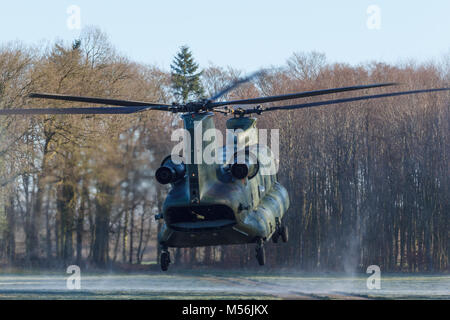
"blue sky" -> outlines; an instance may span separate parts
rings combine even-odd
[[[46,0],[34,1],[17,0],[2,2],[0,14],[0,43],[18,39],[28,44],[37,44],[43,40],[53,41],[59,39],[71,41],[79,35],[79,30],[70,30],[67,26],[68,15],[67,8],[76,4],[81,10],[81,26],[94,25],[99,27],[109,35],[111,41],[120,52],[139,62],[155,64],[168,69],[173,56],[181,45],[189,45],[199,63],[206,67],[210,61],[221,66],[228,65],[250,71],[263,67],[282,65],[293,52],[314,50],[326,53],[329,61],[347,62],[354,64],[373,60],[391,62],[405,61],[411,58],[421,61],[440,58],[450,51],[450,0],[343,0],[339,1],[325,0],[308,1],[292,0],[229,0],[225,1],[205,0],[163,0],[158,1],[130,0],[126,1],[108,0]],[[380,29],[368,29],[367,22],[372,15],[366,14],[369,5],[376,5],[380,10]]]

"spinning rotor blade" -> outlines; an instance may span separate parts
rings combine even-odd
[[[146,107],[153,106],[164,106],[168,107],[170,105],[163,104],[159,104],[137,101],[121,100],[90,97],[75,96],[55,94],[37,93],[33,93],[28,96],[31,98],[52,99],[53,100],[68,101],[88,103],[97,104],[101,104],[117,106],[131,107],[142,106]]]
[[[269,111],[286,110],[291,110],[329,105],[336,104],[375,99],[390,97],[406,95],[413,94],[425,93],[445,91],[450,91],[450,88],[439,88],[437,89],[432,89],[418,90],[398,92],[382,94],[357,97],[340,99],[308,103],[295,105],[285,106],[277,106],[265,108],[261,108],[242,110],[235,110],[231,113],[239,113],[245,114],[260,113]]]
[[[97,114],[101,115],[114,114],[131,114],[148,110],[160,110],[158,109],[154,109],[151,107],[102,107],[96,108],[88,107],[86,108],[59,108],[37,109],[6,109],[0,110],[0,116],[3,115],[93,115]]]
[[[301,98],[317,96],[350,91],[361,90],[373,88],[383,87],[396,85],[396,83],[382,83],[378,84],[355,86],[338,88],[321,90],[289,94],[276,96],[263,97],[259,98],[231,101],[212,103],[211,106],[216,107],[228,105],[237,105],[258,104],[272,102],[294,99]]]
[[[249,82],[255,78],[264,74],[264,71],[260,71],[252,74],[251,75],[244,78],[238,80],[234,82],[230,85],[214,95],[208,100],[212,102],[215,101],[223,96],[232,90],[240,86],[245,83]],[[225,104],[221,104],[217,106],[221,106]],[[211,105],[215,106],[217,105],[213,104]]]

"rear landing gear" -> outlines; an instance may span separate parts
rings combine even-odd
[[[281,236],[281,240],[285,243],[288,242],[288,230],[287,226],[283,225],[282,226],[280,222],[279,223],[279,219],[276,220],[276,230],[274,234],[272,235],[272,239],[273,243],[278,243],[278,241],[280,238]]]
[[[256,257],[258,262],[260,266],[264,266],[265,264],[265,252],[264,243],[263,239],[259,239],[257,240],[256,249]]]
[[[167,271],[171,262],[170,255],[169,251],[166,249],[162,249],[160,256],[160,262],[161,270],[163,271]]]
[[[282,226],[280,229],[280,233],[282,241],[285,243],[289,242],[288,241],[288,227],[286,226]]]
[[[280,235],[278,231],[278,230],[272,235],[272,239],[273,243],[277,244],[279,239]]]

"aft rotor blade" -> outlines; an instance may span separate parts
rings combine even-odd
[[[246,83],[249,82],[255,78],[264,74],[264,71],[258,71],[244,78],[238,80],[234,82],[219,92],[213,95],[213,96],[208,100],[212,102],[215,101],[223,96],[229,92]],[[222,105],[224,104],[219,104]]]
[[[154,109],[151,107],[101,107],[93,108],[95,107],[77,108],[57,108],[35,109],[6,109],[0,110],[0,116],[5,115],[93,115],[130,114],[136,113],[148,110],[160,110],[158,109]]]
[[[259,104],[280,101],[309,97],[338,93],[352,91],[360,90],[397,85],[397,83],[380,83],[382,84],[377,84],[354,86],[346,87],[313,91],[303,92],[283,95],[264,97],[257,98],[251,99],[237,100],[233,101],[212,103],[212,107],[218,107],[228,105],[238,105]]]
[[[119,100],[115,99],[108,99],[92,97],[75,96],[67,95],[54,94],[40,93],[33,93],[28,96],[31,98],[49,99],[63,101],[68,101],[88,103],[97,104],[102,104],[116,106],[136,107],[137,106],[170,106],[166,104],[161,104],[151,103],[139,101]]]
[[[440,88],[436,89],[432,89],[418,90],[398,92],[382,94],[349,98],[340,99],[308,103],[295,105],[285,106],[277,106],[265,108],[258,112],[274,111],[279,110],[290,110],[322,106],[327,105],[346,103],[350,102],[367,100],[406,95],[415,94],[435,92],[445,91],[449,91],[450,88]],[[257,110],[252,109],[250,110],[244,110],[247,114],[252,113],[256,113]]]

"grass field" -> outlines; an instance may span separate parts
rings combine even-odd
[[[284,271],[270,272],[210,271],[179,271],[170,272],[166,274],[157,272],[141,273],[111,273],[81,274],[81,290],[69,290],[66,285],[69,274],[53,272],[0,273],[0,299],[120,299],[282,299],[450,299],[450,275],[422,275],[400,274],[382,275],[380,290],[368,290],[366,284],[368,275],[364,274],[351,276],[343,274],[315,274]]]

